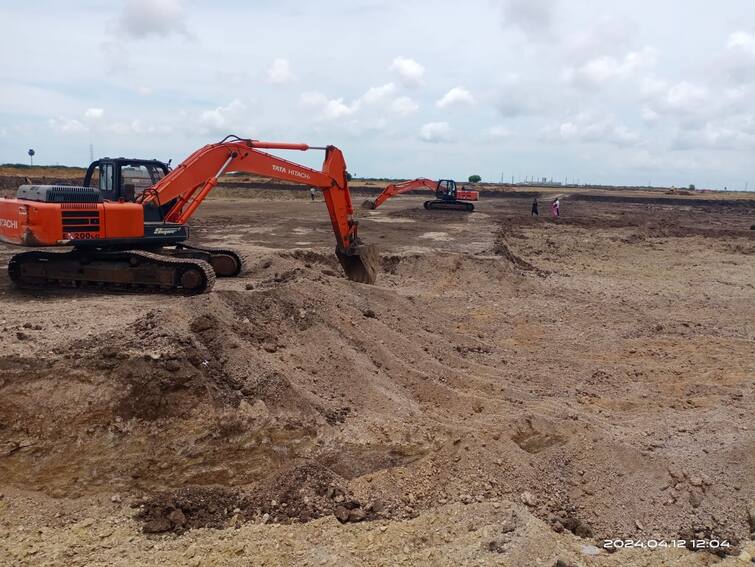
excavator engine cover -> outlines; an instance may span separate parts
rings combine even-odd
[[[345,273],[350,280],[361,283],[374,284],[376,280],[379,263],[379,254],[375,245],[366,245],[362,244],[354,246],[351,250],[344,252],[337,248],[336,254],[343,268]]]
[[[26,184],[20,186],[17,191],[17,199],[39,202],[52,203],[99,203],[103,201],[102,196],[98,189],[90,187],[76,186],[44,185],[32,185]]]

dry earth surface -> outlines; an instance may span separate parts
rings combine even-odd
[[[421,198],[403,196],[374,211],[359,211],[362,238],[381,247],[382,265],[377,286],[346,281],[332,253],[333,239],[324,205],[300,199],[212,199],[193,222],[195,243],[232,245],[247,255],[248,269],[242,278],[219,280],[212,293],[197,297],[19,292],[0,274],[0,561],[4,565],[622,565],[739,565],[753,555],[755,450],[753,384],[755,380],[755,208],[720,204],[701,206],[562,201],[562,219],[529,218],[529,199],[489,199],[472,214],[423,210]],[[674,548],[603,550],[604,539],[729,540],[725,554]],[[0,266],[15,250],[0,246]]]

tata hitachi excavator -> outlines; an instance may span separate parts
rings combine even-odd
[[[38,250],[24,252],[11,257],[8,266],[9,277],[21,288],[75,287],[121,291],[203,293],[211,290],[216,278],[238,276],[243,267],[242,258],[233,250],[198,247],[187,244],[190,232],[187,222],[216,185],[221,175],[234,172],[253,173],[317,188],[322,191],[336,239],[336,254],[348,278],[357,282],[374,284],[378,259],[374,247],[362,243],[358,237],[347,180],[346,166],[342,152],[334,146],[316,147],[300,143],[261,142],[232,136],[198,150],[172,170],[164,163],[155,160],[115,159],[105,158],[90,164],[82,186],[21,185],[15,198],[0,198],[0,241],[34,248],[63,246],[72,247],[66,252]],[[322,170],[318,171],[261,151],[262,150],[325,150]]]
[[[434,192],[436,199],[424,201],[424,208],[430,210],[435,209],[473,211],[474,207],[473,201],[479,201],[479,192],[474,190],[458,189],[455,180],[442,180],[436,181],[425,178],[419,178],[414,180],[388,185],[375,200],[367,200],[362,205],[369,209],[375,209],[388,199],[394,196],[416,189],[428,189]]]

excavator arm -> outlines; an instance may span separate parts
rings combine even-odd
[[[342,152],[334,146],[313,147],[306,144],[263,142],[230,136],[218,143],[207,145],[195,152],[139,197],[143,205],[154,204],[158,206],[175,200],[164,220],[172,223],[183,224],[187,222],[218,182],[219,177],[226,173],[241,172],[256,174],[318,188],[323,193],[337,243],[336,253],[348,277],[353,280],[365,283],[375,283],[378,257],[374,247],[362,244],[357,234],[357,222],[352,219],[353,209],[346,177],[346,165]],[[324,150],[326,154],[321,172],[264,152],[259,149],[295,150],[299,151]]]
[[[388,185],[378,197],[373,201],[366,201],[368,208],[375,209],[388,199],[396,195],[404,193],[415,189],[426,188],[435,192],[439,182],[425,178],[419,178],[414,180]]]

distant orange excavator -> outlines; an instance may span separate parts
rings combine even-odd
[[[314,147],[306,144],[266,142],[229,136],[219,142],[201,147],[174,169],[156,160],[105,158],[93,162],[87,171],[83,186],[21,185],[14,199],[0,198],[0,241],[35,248],[69,246],[71,250],[63,252],[39,250],[23,252],[11,257],[8,266],[9,277],[21,288],[73,287],[121,291],[203,293],[211,289],[217,277],[238,276],[244,266],[241,256],[231,249],[200,247],[188,244],[190,219],[224,173],[249,172],[317,188],[322,190],[336,239],[336,254],[348,278],[361,283],[374,283],[379,259],[373,246],[363,244],[357,235],[343,154],[336,146]],[[305,151],[324,150],[325,156],[321,172],[266,153],[260,149]]]
[[[479,192],[474,190],[459,189],[454,180],[443,179],[438,181],[425,178],[417,178],[417,179],[400,183],[388,185],[375,200],[368,200],[362,205],[369,209],[375,209],[391,197],[417,189],[428,189],[434,192],[436,199],[424,201],[424,208],[430,210],[458,210],[470,212],[474,210],[473,201],[479,201]]]

